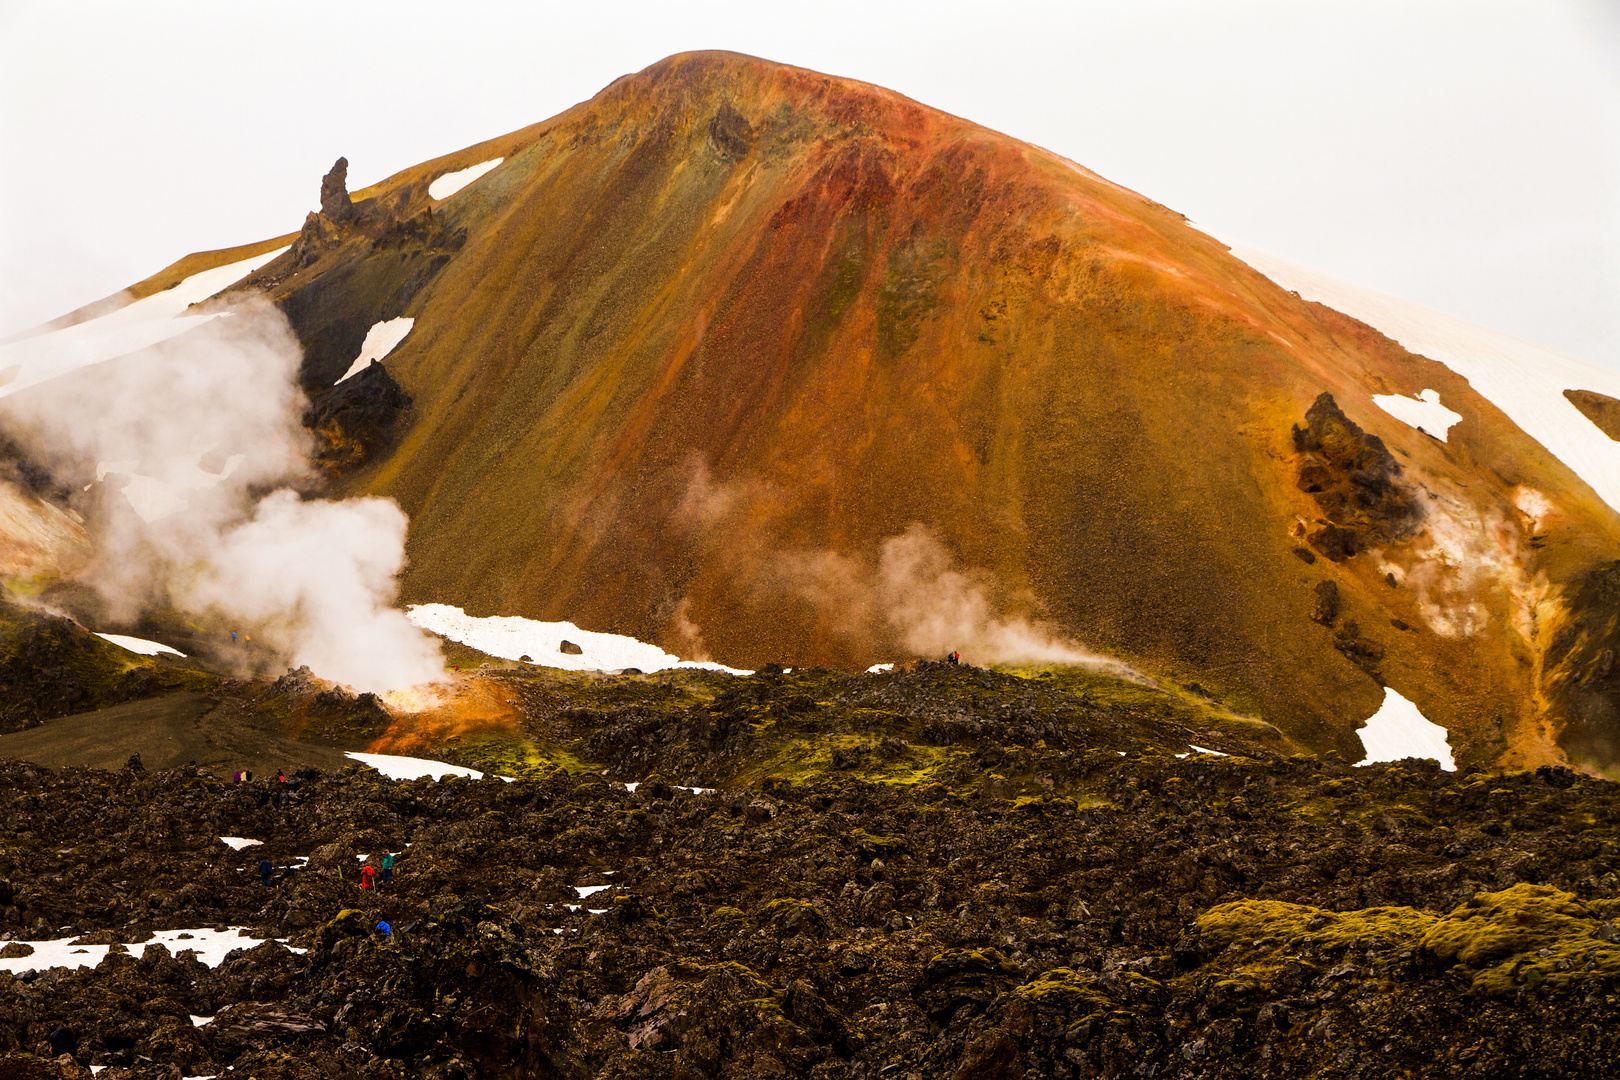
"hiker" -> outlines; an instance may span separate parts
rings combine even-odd
[[[382,883],[387,884],[391,882],[393,870],[394,856],[392,852],[386,852],[382,862]]]
[[[231,636],[233,643],[237,641],[237,632],[231,632]]]
[[[240,783],[242,779],[242,772],[239,770],[233,772],[233,783]]]
[[[385,921],[379,921],[375,928],[377,932],[385,937],[391,937],[391,925]]]
[[[372,890],[374,887],[374,880],[376,872],[375,868],[368,864],[362,867],[361,872],[361,879],[359,887],[362,890]]]
[[[252,778],[252,774],[251,770],[244,770],[242,775],[244,782],[251,782]]]
[[[267,887],[271,885],[271,876],[273,869],[271,861],[266,856],[261,858],[258,864],[258,868],[261,878],[261,883]]]

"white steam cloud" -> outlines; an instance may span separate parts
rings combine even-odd
[[[777,564],[777,579],[807,601],[835,628],[849,635],[894,637],[901,647],[919,656],[936,657],[959,650],[967,660],[983,663],[1059,663],[1104,668],[1126,675],[1135,675],[1126,665],[1088,650],[1049,625],[1020,616],[998,614],[993,582],[987,574],[957,569],[948,550],[924,525],[914,523],[904,534],[883,540],[874,564],[828,551],[782,555]]]
[[[375,498],[302,502],[296,493],[282,489],[260,500],[251,519],[220,532],[201,573],[179,592],[184,608],[240,617],[260,627],[261,638],[324,677],[362,689],[379,692],[425,682],[442,673],[442,659],[436,641],[411,624],[391,605],[396,596],[396,576],[403,567],[407,518],[393,501]]]
[[[191,331],[124,358],[71,372],[12,395],[0,403],[0,423],[60,476],[88,490],[94,481],[104,481],[101,501],[89,514],[97,556],[80,580],[97,590],[113,619],[127,621],[156,606],[171,605],[225,634],[240,630],[318,674],[361,691],[380,692],[443,677],[438,645],[394,608],[397,575],[404,564],[405,516],[391,499],[305,500],[294,490],[310,481],[309,438],[299,419],[306,402],[296,382],[302,351],[280,311],[264,301],[250,300]]]

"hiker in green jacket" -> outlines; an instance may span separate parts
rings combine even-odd
[[[393,867],[394,855],[390,852],[386,852],[383,858],[382,865],[382,883],[387,884],[391,882]]]

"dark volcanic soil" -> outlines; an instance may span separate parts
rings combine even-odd
[[[34,941],[88,933],[135,944],[157,929],[244,926],[308,952],[265,943],[210,969],[156,945],[138,959],[115,951],[97,969],[0,976],[1,1077],[46,1067],[53,1037],[106,1079],[215,1074],[272,1077],[1143,1077],[1603,1076],[1616,1073],[1620,787],[1565,772],[1440,774],[1431,762],[1352,768],[1330,758],[1177,756],[1152,748],[1019,748],[1008,735],[1022,719],[979,715],[975,749],[939,783],[879,784],[835,773],[700,796],[648,776],[633,793],[596,775],[537,766],[515,780],[391,782],[359,767],[293,784],[227,784],[202,771],[87,770],[0,764],[0,937]],[[391,887],[362,894],[355,855],[402,852]],[[953,684],[899,673],[886,686],[898,709]],[[701,767],[730,774],[723,746],[692,745]],[[265,845],[233,853],[219,835],[261,838]],[[267,889],[252,870],[262,852],[277,868]],[[640,709],[639,731],[656,742],[656,710]],[[86,1075],[64,1063],[38,1075]],[[576,886],[609,886],[582,900]]]
[[[151,768],[159,771],[193,763],[227,775],[241,768],[272,777],[278,768],[290,773],[303,766],[338,770],[350,763],[339,750],[306,742],[297,742],[243,723],[238,710],[219,707],[219,698],[193,691],[129,703],[57,720],[20,732],[0,736],[0,758],[15,758],[57,768],[72,765],[117,769],[135,753]]]

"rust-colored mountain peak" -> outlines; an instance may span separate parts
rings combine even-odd
[[[1355,730],[1394,690],[1448,730],[1460,761],[1613,763],[1616,716],[1600,658],[1611,634],[1593,606],[1620,547],[1620,522],[1583,482],[1445,366],[1412,354],[1367,326],[1280,288],[1173,212],[1054,154],[870,85],[725,52],[670,56],[550,120],[400,173],[353,195],[349,221],[313,220],[294,249],[247,281],[281,303],[306,346],[305,382],[317,397],[350,367],[370,326],[399,317],[415,321],[383,367],[411,404],[387,450],[336,480],[338,492],[392,495],[412,518],[405,597],[620,632],[735,664],[868,664],[959,649],[969,659],[1110,654],[1173,690],[1193,680],[1235,712],[1272,723],[1299,744],[1361,757]],[[1442,442],[1385,412],[1373,397],[1431,391],[1461,419]],[[448,174],[501,162],[443,198]],[[1526,491],[1556,511],[1530,519]]]

